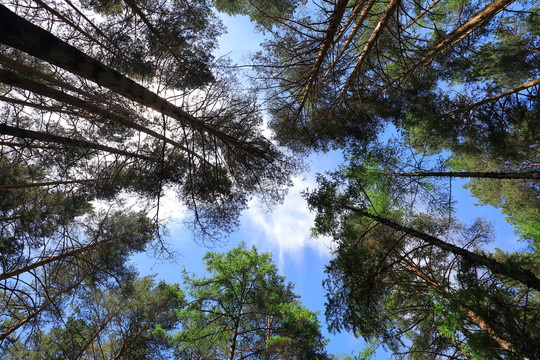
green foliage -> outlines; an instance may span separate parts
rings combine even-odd
[[[292,290],[292,284],[285,284],[285,279],[278,275],[278,270],[267,253],[259,254],[254,247],[250,250],[244,244],[225,253],[208,252],[203,259],[210,277],[199,278],[184,271],[184,280],[190,300],[189,304],[179,312],[182,331],[175,335],[176,353],[178,357],[230,358],[228,359],[247,357],[255,359],[263,359],[276,356],[287,359],[298,356],[302,358],[323,359],[325,342],[320,333],[320,328],[316,315],[300,304]]]

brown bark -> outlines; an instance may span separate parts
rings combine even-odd
[[[344,43],[341,47],[338,53],[329,67],[326,71],[321,81],[322,82],[325,80],[333,68],[334,68],[338,61],[345,52],[348,47],[354,38],[354,37],[362,25],[369,12],[374,4],[375,4],[376,0],[369,0],[368,2],[362,10],[352,29]]]
[[[356,213],[374,220],[386,226],[423,240],[429,244],[450,252],[463,258],[474,264],[482,266],[489,269],[493,273],[505,276],[518,281],[530,287],[540,291],[540,280],[532,272],[520,268],[510,267],[504,263],[501,263],[484,255],[478,254],[439,239],[435,237],[401,225],[392,221],[370,213],[361,209],[349,206],[345,206],[345,208]]]
[[[516,0],[495,0],[461,26],[453,31],[449,35],[406,70],[392,80],[384,87],[379,91],[382,91],[409,74],[418,70],[429,64],[435,57],[441,54],[451,46],[459,42],[478,27],[484,24],[505,8]]]
[[[351,83],[353,78],[360,69],[379,36],[385,27],[388,21],[394,12],[397,8],[401,0],[390,0],[387,8],[381,17],[378,23],[367,42],[358,59],[351,73],[348,77],[337,98],[334,103],[333,107],[336,107],[337,105],[345,95]]]
[[[73,359],[73,360],[77,360],[81,358],[84,354],[87,348],[91,345],[94,340],[104,329],[107,325],[112,319],[114,314],[110,314],[105,320],[99,327],[85,343],[84,345],[78,353]]]
[[[13,127],[8,125],[0,124],[0,134],[12,136],[24,139],[29,139],[60,144],[71,147],[74,147],[104,151],[110,153],[122,155],[129,157],[142,159],[145,160],[156,160],[156,159],[146,156],[118,149],[82,140],[77,140],[65,137],[29,130]]]
[[[533,80],[529,82],[503,92],[488,98],[475,103],[469,106],[459,109],[448,114],[451,115],[462,112],[466,112],[484,104],[491,102],[506,96],[511,95],[528,88],[535,86],[540,85],[540,77],[539,79]]]
[[[423,172],[401,173],[386,173],[386,175],[396,177],[446,177],[469,178],[479,178],[502,179],[519,179],[540,180],[540,171],[528,171],[524,172],[453,172]]]
[[[247,142],[241,141],[206,124],[170,102],[97,60],[92,58],[48,32],[20,17],[4,6],[0,4],[0,42],[15,48],[53,64],[93,82],[133,101],[173,118],[190,127],[214,136],[224,142],[235,147],[251,153],[258,151]]]
[[[141,335],[143,332],[149,329],[149,325],[147,324],[143,326],[142,326],[139,331],[126,342],[124,343],[122,347],[117,353],[112,360],[118,360],[121,356],[125,355],[124,354]]]
[[[93,242],[85,246],[58,254],[45,259],[40,260],[28,265],[20,267],[16,269],[6,272],[0,274],[0,281],[13,277],[17,276],[24,273],[46,265],[53,262],[61,260],[66,258],[75,256],[83,252],[91,250],[112,240],[116,239],[120,235],[116,235],[118,236],[108,238],[98,241]]]
[[[348,0],[338,0],[334,8],[325,36],[323,40],[316,59],[305,87],[303,97],[299,106],[299,112],[301,111],[305,103],[317,76],[328,51],[329,51],[334,42],[334,38],[348,4]]]
[[[484,319],[473,311],[462,305],[459,305],[459,308],[472,323],[476,325],[485,332],[506,351],[514,352],[513,345],[499,336]],[[402,263],[426,283],[431,287],[455,303],[456,301],[451,295],[449,291],[447,290],[417,267],[404,259],[402,259]]]
[[[428,12],[436,5],[441,1],[439,0],[435,0],[423,11],[417,16],[407,25],[401,30],[404,31],[414,24],[415,23]]]
[[[78,283],[58,292],[51,298],[47,300],[32,313],[25,318],[10,327],[0,334],[0,344],[12,333],[33,319],[41,313],[45,309],[51,304],[61,295],[77,287],[81,282],[80,280]]]

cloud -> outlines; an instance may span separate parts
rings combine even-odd
[[[283,203],[275,208],[271,213],[266,213],[256,206],[250,206],[244,215],[243,221],[243,225],[250,228],[259,235],[256,242],[261,245],[273,247],[278,247],[279,261],[282,264],[284,256],[301,261],[303,252],[307,246],[311,247],[319,253],[321,257],[329,258],[330,252],[329,248],[330,242],[330,238],[311,238],[311,230],[315,215],[309,211],[307,203],[300,193],[307,188],[315,188],[314,181],[307,180],[299,178],[293,178],[293,185]]]

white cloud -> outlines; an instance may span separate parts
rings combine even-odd
[[[323,257],[328,257],[330,253],[329,247],[330,239],[326,238],[317,238],[315,239],[311,237],[311,227],[313,226],[314,214],[309,211],[307,203],[300,193],[307,188],[314,188],[314,181],[305,180],[300,178],[293,178],[293,185],[283,203],[275,208],[271,213],[264,213],[258,206],[250,206],[246,212],[243,219],[243,223],[247,226],[251,227],[261,234],[256,243],[263,243],[267,246],[277,247],[279,255],[279,262],[283,263],[284,255],[297,261],[301,261],[303,252],[306,247],[312,247]]]

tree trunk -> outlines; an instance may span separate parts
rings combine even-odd
[[[411,66],[393,79],[378,92],[381,92],[404,77],[422,68],[427,65],[437,56],[443,53],[449,47],[459,42],[475,29],[482,25],[508,6],[516,0],[496,0],[490,4],[458,28],[451,33],[437,45],[430,50],[421,58]]]
[[[323,40],[316,59],[305,87],[303,97],[299,106],[298,114],[299,115],[305,103],[317,76],[321,66],[328,52],[333,44],[335,35],[342,19],[348,3],[348,0],[338,0],[336,3]]]
[[[250,144],[230,136],[206,124],[170,102],[97,60],[92,58],[43,29],[22,18],[4,6],[0,4],[0,43],[13,47],[50,63],[82,77],[140,104],[171,117],[190,127],[210,134],[230,145],[250,152],[257,151]]]
[[[514,94],[520,91],[540,84],[540,77],[539,79],[533,80],[527,83],[521,85],[517,87],[503,92],[486,99],[482,100],[471,105],[457,110],[450,113],[447,115],[453,115],[457,113],[464,112],[471,110],[477,107],[482,105],[496,100],[509,95]]]
[[[333,107],[334,109],[337,105],[345,95],[351,83],[353,78],[360,69],[363,63],[367,57],[372,47],[374,46],[377,39],[385,27],[388,21],[398,6],[401,0],[390,0],[390,2],[387,7],[387,8],[381,17],[377,25],[373,31],[360,55],[351,73],[348,77],[346,81],[337,98],[334,103]]]
[[[12,136],[25,139],[30,139],[60,144],[72,147],[91,149],[104,151],[110,153],[146,160],[157,160],[147,156],[141,155],[126,151],[82,140],[77,140],[70,138],[40,132],[13,127],[8,125],[0,124],[0,134]]]
[[[23,273],[30,271],[39,267],[44,266],[52,262],[71,257],[75,256],[83,252],[91,250],[103,244],[115,239],[120,235],[116,236],[97,241],[82,247],[65,252],[59,254],[45,259],[40,260],[28,265],[0,274],[0,281],[13,277],[17,276]]]
[[[371,214],[367,211],[349,206],[345,206],[345,208],[361,215],[372,219],[382,224],[394,229],[423,240],[431,245],[436,246],[444,250],[448,251],[465,259],[476,265],[479,265],[487,268],[496,274],[502,275],[518,281],[530,287],[540,291],[540,280],[530,271],[519,268],[515,268],[499,262],[484,255],[474,253],[462,248],[446,242],[435,237],[401,225],[387,219]]]
[[[92,344],[94,340],[104,329],[107,325],[112,319],[113,318],[113,314],[112,314],[107,317],[107,318],[92,335],[85,343],[84,345],[77,354],[72,360],[77,360],[81,358],[84,354],[87,348]]]
[[[335,66],[350,44],[354,38],[354,37],[362,25],[369,12],[376,1],[377,0],[369,0],[363,9],[356,21],[347,38],[341,47],[339,51],[330,65],[324,74],[320,82],[324,82],[324,81]],[[360,9],[356,10],[359,11]]]
[[[26,78],[22,77],[15,73],[0,69],[0,82],[21,88],[56,100],[66,104],[74,106],[87,111],[91,113],[105,117],[113,121],[121,124],[129,128],[138,130],[172,145],[184,151],[205,162],[207,161],[200,156],[176,141],[169,138],[157,132],[117,114],[111,112],[98,106],[45,85]]]
[[[473,311],[462,305],[458,305],[460,311],[464,313],[467,318],[474,324],[484,331],[502,348],[507,351],[514,352],[514,348],[512,344],[502,338],[486,323],[484,319]],[[402,259],[401,262],[416,275],[431,287],[450,300],[456,303],[456,300],[451,295],[449,291],[445,289],[433,279],[431,278],[420,269],[406,260]],[[526,357],[524,360],[528,360]]]
[[[83,281],[79,281],[78,283],[71,286],[63,290],[58,292],[51,298],[47,300],[32,313],[22,320],[8,328],[4,332],[0,334],[0,344],[12,333],[25,324],[30,321],[37,316],[52,303],[62,294],[67,292],[77,287]]]
[[[502,179],[523,179],[540,180],[540,171],[528,171],[526,172],[423,172],[401,173],[385,173],[385,175],[396,177],[446,177],[469,178],[479,178]]]
[[[4,184],[0,185],[0,190],[6,190],[26,188],[46,186],[54,186],[72,184],[79,184],[92,183],[100,181],[102,179],[82,179],[78,180],[62,180],[58,181],[40,182],[25,183],[11,184]]]

